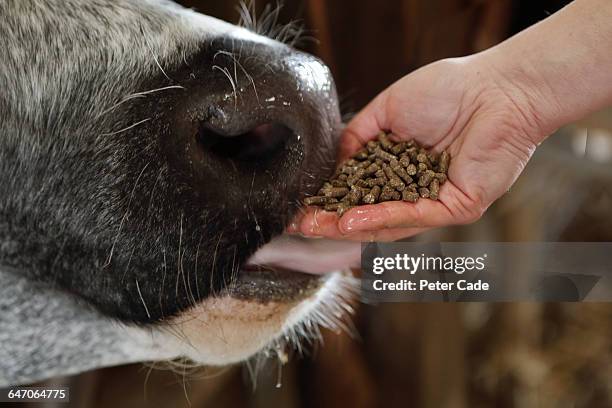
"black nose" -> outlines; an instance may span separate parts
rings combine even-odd
[[[185,89],[172,104],[175,108],[171,114],[164,144],[170,165],[196,200],[196,205],[209,206],[213,203],[238,217],[245,209],[255,216],[273,212],[283,216],[279,223],[286,223],[303,194],[311,194],[333,169],[336,143],[340,121],[335,87],[328,68],[318,59],[272,41],[254,42],[228,38],[210,40],[197,56],[189,60],[178,81]]]

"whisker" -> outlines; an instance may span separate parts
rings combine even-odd
[[[144,29],[140,25],[140,30],[143,38],[147,47],[151,53],[152,56],[156,64],[164,76],[170,81],[172,81],[172,79],[167,75],[165,71],[161,65],[148,40],[147,37],[144,32]]]
[[[243,27],[260,35],[266,36],[280,42],[282,42],[292,47],[306,40],[312,40],[317,41],[311,36],[305,36],[306,31],[300,20],[293,20],[286,24],[279,24],[280,13],[283,7],[281,2],[277,2],[275,6],[267,4],[258,19],[254,1],[247,2],[243,1],[236,7],[239,17],[238,25]]]
[[[102,136],[110,136],[118,134],[127,131],[136,127],[151,120],[153,118],[148,118],[143,120],[142,120],[120,130],[108,133],[104,133],[100,135]]]
[[[233,93],[235,102],[235,106],[234,107],[237,111],[238,97],[236,85],[234,81],[227,68],[222,68],[218,65],[214,65],[213,64],[212,69],[217,69],[223,73],[228,79],[229,80],[233,90]]]
[[[234,66],[236,81],[237,84],[238,82],[236,71],[236,64],[240,68],[251,84],[254,91],[257,102],[261,107],[261,105],[256,85],[252,75],[249,74],[244,67],[238,60],[233,53],[226,51],[218,51],[215,55],[219,54],[226,55],[234,60]]]
[[[213,296],[215,295],[214,288],[214,276],[216,267],[217,257],[219,251],[219,247],[223,236],[223,232],[221,232],[218,239],[217,244],[216,244],[213,256],[213,260],[211,268],[210,287],[211,290],[213,294]]]
[[[146,91],[138,92],[131,94],[125,97],[119,102],[113,105],[109,108],[103,111],[96,116],[96,120],[97,119],[112,111],[123,104],[130,101],[134,99],[138,99],[154,93],[166,90],[177,89],[183,89],[184,91],[185,87],[178,85],[171,85],[173,86],[168,86],[150,90]]]
[[[129,213],[129,209],[135,193],[138,184],[141,178],[148,166],[149,166],[150,162],[148,162],[143,168],[140,173],[135,182],[128,200],[126,211],[121,219],[119,227],[117,232],[114,238],[113,243],[110,250],[109,256],[106,263],[103,267],[106,267],[110,265],[114,253],[115,247],[117,243],[123,227]]]
[[[139,286],[138,279],[135,280],[136,284],[137,291],[140,297],[140,299],[145,309],[145,311],[149,319],[151,318],[150,312],[149,311],[142,294]]]

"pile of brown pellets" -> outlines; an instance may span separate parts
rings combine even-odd
[[[323,206],[326,211],[336,211],[340,216],[353,206],[372,204],[387,201],[398,201],[402,200],[414,203],[420,198],[438,199],[440,185],[446,181],[450,157],[446,150],[437,156],[430,153],[413,141],[403,142],[393,142],[387,133],[381,132],[376,140],[369,141],[366,147],[356,153],[353,157],[341,164],[330,181],[325,183],[316,196],[309,197],[304,200],[305,205]]]

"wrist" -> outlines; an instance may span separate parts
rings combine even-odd
[[[485,67],[487,74],[486,86],[494,88],[507,98],[508,108],[514,111],[526,136],[536,145],[540,143],[568,121],[556,94],[554,89],[549,82],[539,71],[534,62],[536,58],[530,58],[522,49],[517,53],[512,48],[512,44],[503,43],[474,56],[481,65]]]
[[[507,137],[517,136],[524,142],[536,146],[555,130],[555,125],[550,118],[553,117],[542,107],[548,107],[554,104],[547,101],[551,96],[543,92],[544,87],[535,85],[536,81],[526,64],[514,62],[507,51],[498,49],[495,47],[469,57],[469,71],[478,73],[471,82],[476,84],[473,92],[477,97],[473,103],[481,109],[500,115],[505,123],[515,131]]]

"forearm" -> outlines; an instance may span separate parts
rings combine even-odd
[[[541,140],[560,127],[605,106],[612,105],[612,0],[576,0],[561,11],[482,54],[482,58],[492,65],[496,71],[500,73],[502,79],[515,88],[516,97],[526,102],[526,116],[535,124],[536,139]]]

